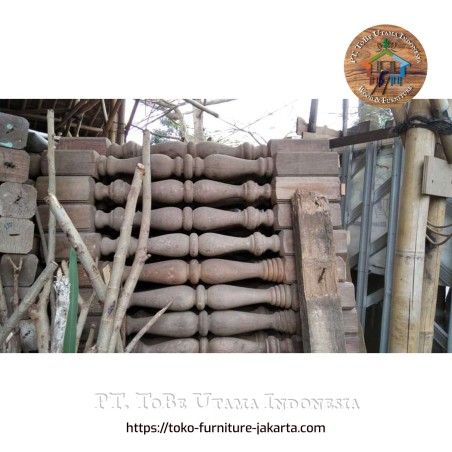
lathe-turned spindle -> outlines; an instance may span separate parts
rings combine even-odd
[[[194,157],[188,154],[183,157],[172,158],[162,154],[152,154],[151,159],[151,174],[153,180],[173,177],[183,177],[187,179],[203,176],[210,179],[223,180],[253,176],[260,177],[266,176],[271,177],[273,173],[273,158],[260,158],[256,160],[249,160],[223,155],[210,155],[204,158]],[[102,155],[93,150],[80,150],[76,152],[68,150],[55,151],[56,174],[63,176],[91,176],[97,179],[106,176],[116,176],[120,174],[133,174],[137,164],[141,162],[141,157],[135,157],[124,159],[119,159],[115,157]],[[45,155],[41,162],[41,170],[43,175],[48,175],[48,161]]]
[[[293,310],[286,310],[280,311],[270,314],[257,314],[230,310],[232,311],[216,311],[210,314],[203,310],[198,314],[190,312],[175,312],[163,314],[159,319],[148,331],[148,333],[167,337],[190,337],[198,333],[202,336],[207,336],[209,332],[215,335],[222,336],[230,336],[260,330],[269,329],[295,335],[297,327],[296,314]],[[149,317],[135,318],[128,316],[126,324],[127,334],[138,333],[150,319]]]
[[[248,207],[241,211],[236,212],[206,207],[201,207],[194,209],[187,207],[181,209],[174,207],[166,207],[152,210],[151,224],[151,228],[166,231],[177,231],[183,229],[186,231],[190,231],[194,229],[202,231],[210,231],[241,226],[252,231],[260,226],[266,226],[271,227],[274,222],[274,214],[272,210],[268,210],[262,211],[253,207]],[[99,210],[95,212],[95,224],[96,228],[100,229],[108,226],[118,232],[124,220],[125,209],[122,207],[118,207],[108,213]],[[134,217],[133,225],[137,227],[141,225],[141,212],[137,212]]]
[[[160,342],[159,344],[148,345],[140,341],[135,348],[133,352],[140,353],[293,353],[297,350],[291,338],[281,339],[272,336],[268,336],[264,341],[258,342],[232,337],[217,337],[210,340],[204,337],[199,340],[191,338],[174,339]]]
[[[171,141],[151,146],[151,154],[163,154],[173,158],[178,157],[183,157],[187,155],[204,158],[214,154],[226,155],[245,159],[254,160],[260,157],[267,157],[270,155],[266,145],[254,146],[248,143],[244,143],[238,146],[234,147],[212,142],[192,143],[184,143],[177,141]],[[107,154],[119,158],[128,158],[142,155],[142,147],[136,143],[129,142],[123,145],[112,144],[108,150]]]
[[[278,235],[268,237],[256,231],[255,233],[247,237],[236,237],[212,233],[206,233],[199,235],[195,233],[188,235],[180,233],[168,234],[150,238],[147,242],[147,253],[168,257],[182,257],[187,256],[196,257],[200,255],[208,257],[219,256],[236,252],[247,251],[256,256],[261,256],[264,252],[269,251],[278,252],[280,249],[280,239]],[[101,254],[105,256],[115,253],[119,239],[111,239],[107,237],[103,237],[100,246]],[[138,244],[138,240],[131,237],[127,253],[128,257],[135,255]]]
[[[165,204],[190,203],[194,202],[202,204],[232,204],[244,201],[250,203],[263,199],[270,199],[271,195],[271,187],[269,183],[261,186],[251,180],[241,185],[232,185],[209,180],[203,180],[195,182],[189,181],[182,182],[175,180],[165,180],[152,183],[152,197],[153,201]],[[101,183],[96,183],[95,188],[95,198],[99,201],[106,199],[110,199],[114,202],[120,204],[125,204],[131,185],[119,179],[117,179],[109,185],[105,185]]]
[[[255,263],[249,263],[220,259],[210,259],[200,262],[196,260],[192,260],[188,263],[182,260],[171,260],[148,264],[144,265],[139,278],[140,281],[171,285],[179,285],[187,283],[189,280],[191,284],[197,284],[202,281],[208,284],[220,284],[247,279],[255,278],[259,278],[263,280],[281,283],[287,282],[290,275],[286,275],[284,261],[280,258],[268,259]],[[123,272],[123,280],[129,275],[130,267],[126,266]]]
[[[289,309],[298,310],[298,299],[296,295],[296,286],[282,284],[263,289],[248,288],[221,284],[217,284],[206,289],[203,285],[198,285],[196,289],[185,285],[168,287],[140,292],[136,292],[132,295],[130,306],[138,306],[157,309],[161,309],[167,304],[167,300],[173,300],[170,311],[186,311],[196,306],[199,311],[203,310],[206,306],[216,310],[224,310],[263,303],[269,304],[284,309]]]

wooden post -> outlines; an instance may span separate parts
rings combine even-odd
[[[446,119],[452,120],[452,109],[449,101],[444,99],[432,99],[430,101],[432,108],[433,115],[437,118]],[[452,135],[440,134],[441,143],[448,163],[452,165]]]
[[[303,347],[304,352],[345,352],[345,341],[344,326],[340,298],[338,293],[335,249],[333,239],[333,229],[328,202],[325,197],[315,193],[297,190],[292,199],[294,234],[294,243],[297,274],[298,293],[300,298],[300,309],[302,325]]]
[[[423,271],[424,273],[425,242],[429,197],[421,194],[422,179],[424,160],[424,156],[434,154],[435,136],[430,130],[421,128],[413,128],[406,131],[405,148],[405,163],[400,198],[399,216],[394,263],[393,290],[391,309],[390,341],[389,348],[390,352],[418,352],[421,311]],[[417,115],[430,117],[430,106],[428,100],[413,100],[410,104],[409,117]]]

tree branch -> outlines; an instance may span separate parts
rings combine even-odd
[[[0,330],[0,346],[19,323],[26,314],[41,290],[48,280],[50,280],[58,265],[54,262],[50,262],[29,289],[26,295],[15,311]]]
[[[125,353],[129,353],[133,351],[138,342],[141,338],[158,320],[166,311],[171,305],[173,301],[174,300],[170,300],[168,304],[163,308],[159,311],[158,311],[156,315],[152,316],[151,318],[146,324],[136,335],[128,345],[125,350]]]
[[[183,99],[184,101],[205,112],[215,117],[215,118],[219,118],[220,116],[219,114],[206,107],[206,106],[194,100],[190,99]]]
[[[134,216],[136,211],[136,205],[140,192],[144,175],[144,166],[138,162],[125,208],[124,221],[122,225],[118,242],[117,250],[114,257],[110,281],[108,285],[98,338],[97,345],[99,354],[109,351],[109,345],[113,329],[113,324],[115,316],[116,304],[120,290],[121,280],[124,269],[127,252],[129,246]]]
[[[119,336],[120,331],[132,294],[133,293],[145,262],[149,256],[147,253],[147,242],[149,238],[152,202],[151,189],[151,168],[150,145],[150,135],[149,131],[145,131],[143,140],[142,157],[142,162],[145,170],[143,183],[142,198],[142,214],[140,230],[135,257],[128,277],[121,292],[115,317],[113,332],[109,345],[109,352],[114,352]]]

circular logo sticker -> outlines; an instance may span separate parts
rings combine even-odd
[[[344,69],[346,79],[354,94],[363,101],[374,106],[385,108],[404,104],[413,98],[421,89],[427,74],[427,59],[424,49],[416,37],[408,31],[398,26],[388,25],[377,25],[369,28],[357,35],[348,48],[345,58]]]

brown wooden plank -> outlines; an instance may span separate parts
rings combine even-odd
[[[28,179],[29,175],[30,157],[28,153],[22,150],[12,149],[0,148],[0,182],[14,182],[23,183]]]
[[[281,203],[273,207],[274,218],[274,229],[277,230],[288,229],[292,229],[293,225],[292,216],[292,209],[290,203]],[[342,228],[341,212],[340,204],[331,202],[330,205],[330,210],[333,226],[335,228]]]
[[[424,156],[424,168],[422,186],[422,193],[446,198],[452,198],[452,163],[449,164],[443,159],[430,156]]]
[[[76,228],[80,232],[95,232],[95,214],[96,210],[95,206],[88,204],[64,204],[64,208]],[[39,214],[43,225],[44,231],[48,231],[48,226],[49,210],[48,206],[43,204],[38,207]],[[61,228],[57,222],[57,232],[62,232]]]
[[[280,243],[280,255],[283,256],[290,255],[294,255],[295,252],[294,247],[294,237],[293,230],[287,229],[283,230],[279,233]],[[347,231],[343,230],[333,230],[333,238],[335,250],[336,254],[343,253],[348,253],[347,238]]]
[[[13,286],[14,284],[13,268],[9,259],[11,259],[17,267],[22,258],[22,268],[19,275],[19,286],[26,287],[31,286],[35,279],[39,260],[37,256],[32,254],[23,255],[17,254],[4,254],[0,260],[0,270],[2,277],[2,281],[5,286]]]
[[[0,147],[16,149],[21,149],[25,148],[27,141],[29,125],[28,121],[23,117],[2,113],[0,113]]]
[[[311,139],[313,140],[305,139],[273,139],[268,142],[268,147],[271,156],[275,156],[279,152],[324,152],[329,151],[329,139]]]
[[[55,166],[56,174],[62,176],[90,176],[97,179],[99,178],[97,162],[99,158],[99,154],[93,150],[80,150],[76,151],[66,150],[55,151]],[[41,167],[41,171],[43,175],[48,175],[48,168],[47,151],[42,152]]]
[[[274,176],[338,176],[339,160],[337,152],[311,152],[301,153],[279,152],[274,158],[275,162],[274,167]]]
[[[100,245],[102,237],[101,234],[95,233],[86,232],[80,234],[85,244],[93,259],[99,258],[101,254],[100,253]],[[69,258],[70,244],[65,233],[57,233],[56,235],[55,256],[55,260],[58,261]],[[47,233],[46,238],[47,240]]]
[[[59,141],[58,146],[58,150],[93,150],[97,152],[102,155],[107,155],[111,143],[109,139],[104,137],[86,137],[80,138],[66,137],[62,137]]]
[[[36,210],[37,194],[36,190],[33,186],[26,184],[22,184],[11,182],[6,182],[0,185],[0,216],[29,219],[34,216]]]
[[[33,246],[34,226],[33,222],[27,219],[22,219],[7,217],[0,217],[0,253],[25,254],[29,253]]]
[[[295,259],[296,265],[298,292],[300,299],[300,309],[302,325],[303,343],[304,352],[345,352],[345,338],[341,304],[337,282],[337,263],[333,243],[333,230],[329,208],[326,198],[315,193],[297,190],[292,200],[294,228]]]
[[[349,353],[359,353],[361,352],[360,341],[359,335],[355,334],[347,334],[345,335],[346,347],[346,352]]]
[[[296,190],[299,189],[306,191],[315,192],[326,197],[330,201],[337,201],[341,200],[340,181],[338,177],[275,177],[272,181],[272,200],[273,204],[284,202],[290,202],[291,199]]]
[[[89,312],[92,315],[101,315],[103,311],[103,304],[101,304],[97,297],[96,297],[92,303]],[[93,293],[93,289],[88,287],[86,288],[80,288],[79,291],[80,294],[86,302],[90,299],[91,294]]]
[[[394,131],[392,127],[388,128],[380,129],[348,136],[331,139],[329,142],[329,147],[333,149],[352,145],[357,144],[383,140],[390,138],[394,138],[398,136]]]
[[[71,203],[75,204],[84,203],[95,205],[94,192],[95,183],[94,179],[88,176],[56,176],[56,192],[57,197],[61,203]],[[36,184],[38,202],[45,203],[44,199],[48,193],[48,176],[42,176],[37,179]]]

